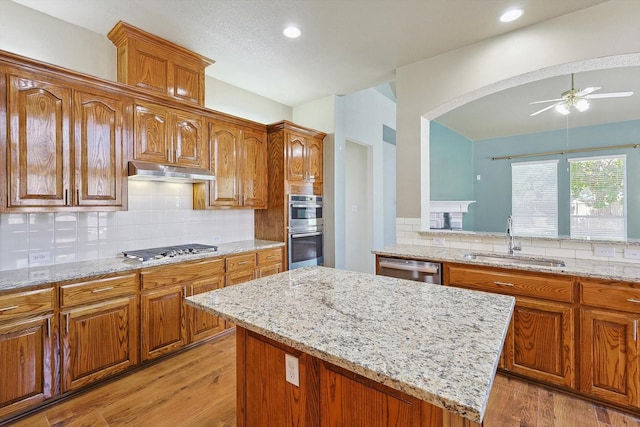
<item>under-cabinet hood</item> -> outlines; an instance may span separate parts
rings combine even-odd
[[[207,169],[158,164],[154,163],[138,161],[130,161],[128,165],[128,173],[129,179],[140,180],[146,180],[189,183],[212,181],[215,180],[215,176]]]

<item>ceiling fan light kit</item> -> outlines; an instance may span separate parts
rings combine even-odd
[[[566,91],[561,94],[560,98],[531,102],[530,104],[535,104],[552,102],[554,103],[539,110],[531,114],[532,117],[553,108],[559,113],[563,115],[567,115],[571,113],[572,107],[579,112],[583,112],[589,109],[591,105],[589,99],[604,98],[611,98],[626,97],[634,95],[632,91],[592,94],[602,88],[600,87],[588,87],[584,89],[574,89],[574,74],[571,74],[571,89]]]

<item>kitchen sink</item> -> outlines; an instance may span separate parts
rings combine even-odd
[[[564,267],[565,265],[564,261],[544,258],[530,258],[517,256],[494,254],[472,253],[467,253],[462,256],[466,259],[480,261],[494,262],[496,263],[528,265],[551,267]]]

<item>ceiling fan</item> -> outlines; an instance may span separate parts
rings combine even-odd
[[[581,112],[586,111],[590,106],[589,99],[627,97],[633,95],[633,91],[616,92],[596,94],[592,92],[599,91],[602,87],[587,87],[584,89],[574,89],[574,75],[572,72],[571,77],[571,89],[562,93],[560,98],[531,102],[530,105],[552,102],[554,103],[541,109],[531,114],[530,116],[535,116],[550,109],[554,108],[561,114],[566,115],[570,113],[572,107]]]

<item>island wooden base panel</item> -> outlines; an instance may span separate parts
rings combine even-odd
[[[66,427],[85,426],[108,427],[148,426],[161,427],[236,427],[236,336],[232,334],[211,341],[142,369],[134,373],[98,387],[11,424],[12,427]],[[592,427],[640,427],[640,418],[523,381],[497,374],[484,422],[485,427],[565,427],[569,426]]]

